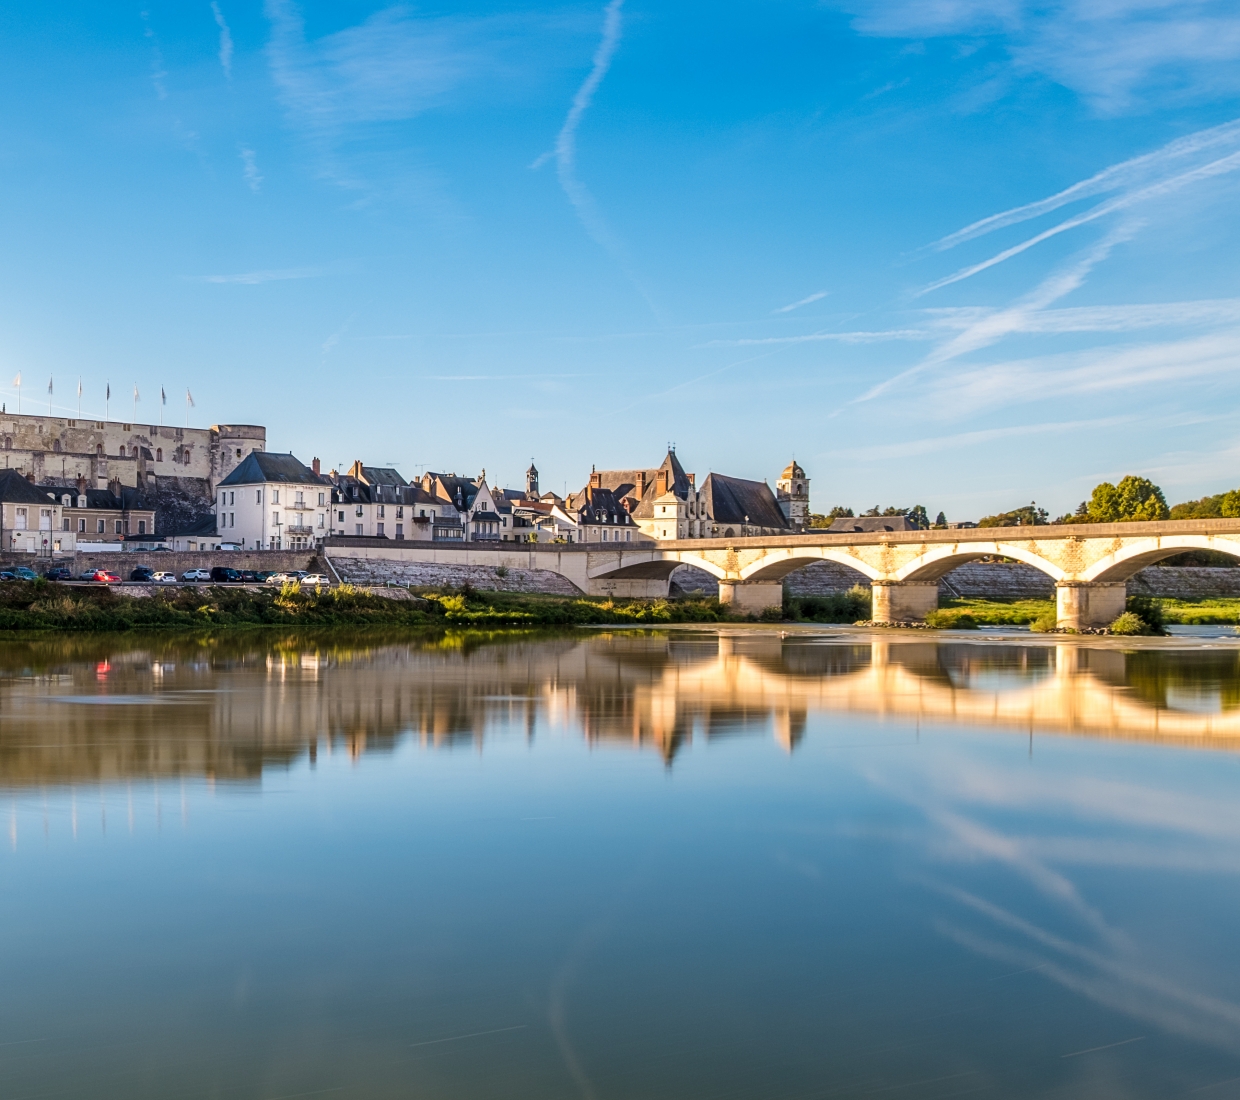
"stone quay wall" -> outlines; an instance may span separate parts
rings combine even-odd
[[[165,552],[136,551],[132,552],[85,552],[48,559],[25,554],[0,554],[0,568],[23,566],[42,572],[52,567],[68,567],[76,576],[90,569],[108,569],[126,579],[136,565],[146,565],[157,571],[172,571],[179,575],[190,569],[209,569],[215,566],[274,572],[290,570],[312,571],[312,561],[316,570],[330,574],[321,555],[314,551],[221,551]]]
[[[547,570],[511,568],[502,575],[493,567],[449,564],[438,564],[353,558],[332,554],[331,562],[341,579],[349,583],[364,585],[394,584],[407,586],[457,588],[467,584],[479,589],[578,596],[583,593],[563,575]]]

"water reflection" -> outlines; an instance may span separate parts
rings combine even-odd
[[[0,647],[0,784],[15,787],[150,776],[202,776],[223,780],[255,780],[267,766],[287,765],[305,753],[390,751],[405,737],[433,747],[482,746],[497,731],[523,730],[532,739],[537,725],[578,733],[590,743],[654,749],[669,763],[692,741],[768,735],[789,751],[803,738],[809,714],[831,712],[1186,744],[1240,747],[1240,648],[1213,646],[1122,648],[1112,643],[1005,644],[763,632],[735,633],[582,633],[543,637],[461,635],[400,641],[295,639],[129,640],[73,638]]]

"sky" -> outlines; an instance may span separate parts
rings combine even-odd
[[[810,476],[812,508],[921,505],[959,521],[1036,501],[1054,514],[1072,510],[1098,481],[1147,475],[1175,502],[1240,486],[1240,10],[1232,0],[765,0],[761,2],[387,5],[359,0],[183,0],[135,5],[13,2],[0,9],[0,397],[24,410],[74,415],[100,416],[127,421],[266,424],[269,447],[344,468],[353,461],[471,474],[516,487],[533,457],[545,489],[576,490],[598,468],[657,466],[671,442],[687,470],[775,481],[793,455]]]

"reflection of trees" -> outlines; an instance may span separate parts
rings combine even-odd
[[[668,762],[691,741],[769,735],[790,750],[802,738],[810,712],[833,711],[1119,736],[1171,738],[1226,743],[1240,736],[1240,654],[1226,650],[1122,650],[1064,643],[1013,645],[884,638],[873,640],[770,632],[646,631],[408,635],[236,635],[195,638],[70,637],[10,643],[0,649],[0,782],[18,786],[139,776],[192,775],[250,781],[305,754],[384,752],[412,740],[430,748],[479,747],[498,729],[533,738],[538,728],[571,729],[593,744],[653,748]]]

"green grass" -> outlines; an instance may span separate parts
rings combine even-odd
[[[950,612],[959,615],[967,615],[977,626],[1027,625],[1047,614],[1054,615],[1056,601],[1031,599],[1011,601],[995,601],[979,599],[952,599],[942,601],[938,615]]]
[[[1157,601],[1162,607],[1164,621],[1168,624],[1197,625],[1219,625],[1240,624],[1240,598],[1214,598],[1195,601],[1161,599]]]

